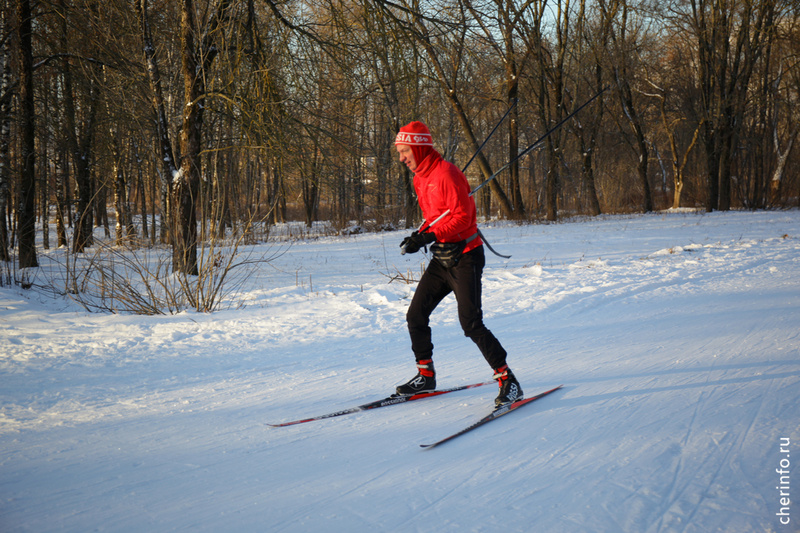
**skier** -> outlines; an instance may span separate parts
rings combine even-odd
[[[408,395],[435,390],[436,384],[429,318],[434,309],[450,292],[454,293],[457,303],[459,320],[465,335],[475,343],[493,370],[500,389],[495,405],[501,407],[522,398],[523,392],[518,381],[506,363],[507,352],[482,321],[481,290],[481,276],[485,261],[483,243],[478,233],[475,203],[470,196],[470,187],[464,174],[453,164],[444,160],[434,148],[430,131],[423,122],[414,121],[400,129],[395,141],[399,159],[414,175],[414,186],[426,225],[403,240],[401,246],[405,253],[413,253],[430,244],[434,257],[423,274],[407,312],[407,322],[418,370],[417,376],[397,388],[397,394]],[[446,212],[441,220],[430,224]]]

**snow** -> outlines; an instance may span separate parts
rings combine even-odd
[[[344,409],[385,396],[415,373],[403,316],[415,286],[393,276],[418,276],[425,256],[398,254],[404,231],[302,240],[279,253],[255,250],[271,256],[237,293],[238,303],[215,313],[184,312],[160,317],[87,313],[74,304],[15,288],[0,288],[0,530],[5,532],[88,531],[428,532],[473,531],[621,532],[800,531],[800,504],[781,505],[781,489],[797,501],[800,381],[800,211],[701,213],[680,211],[634,216],[608,216],[549,225],[482,224],[482,230],[508,261],[488,254],[484,278],[485,321],[509,352],[509,363],[530,395],[563,383],[564,389],[432,451],[419,448],[471,423],[492,408],[495,386],[481,387],[426,400],[283,428],[265,425]],[[451,297],[434,314],[435,361],[442,388],[488,380],[492,372],[460,329]],[[776,472],[789,462],[788,479]]]

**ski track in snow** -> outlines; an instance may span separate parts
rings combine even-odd
[[[800,210],[776,212],[679,213],[607,217],[550,225],[484,224],[483,231],[499,251],[513,254],[509,261],[488,254],[484,280],[485,321],[509,351],[509,362],[530,396],[564,382],[564,389],[431,451],[417,447],[463,428],[487,412],[497,391],[485,386],[426,400],[283,428],[264,425],[334,411],[383,397],[414,373],[404,315],[415,287],[391,276],[420,273],[424,255],[399,256],[396,248],[406,231],[296,242],[248,280],[238,294],[247,304],[209,314],[189,312],[157,317],[90,314],[65,301],[51,300],[34,292],[0,287],[0,531],[145,531],[406,532],[481,531],[615,532],[800,531],[800,506],[792,506],[789,526],[778,522],[780,441],[789,438],[793,453],[800,438]],[[488,379],[491,371],[459,328],[453,298],[446,299],[432,318],[439,385],[447,387]],[[798,477],[792,456],[791,481]]]

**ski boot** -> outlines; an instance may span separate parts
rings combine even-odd
[[[495,370],[495,374],[493,378],[498,381],[499,387],[499,394],[495,400],[495,407],[498,408],[512,403],[523,398],[523,392],[519,382],[507,365],[503,366]]]
[[[395,388],[398,396],[407,396],[427,392],[433,392],[436,387],[435,373],[432,360],[428,359],[417,362],[418,374],[408,382]]]

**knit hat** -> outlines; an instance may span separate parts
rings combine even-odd
[[[395,140],[395,145],[400,144],[414,146],[433,146],[432,137],[429,130],[425,124],[419,121],[414,121],[401,128]]]
[[[419,121],[414,121],[401,128],[396,137],[395,145],[406,145],[410,146],[417,164],[421,163],[428,155],[434,151],[431,133],[426,125]]]

